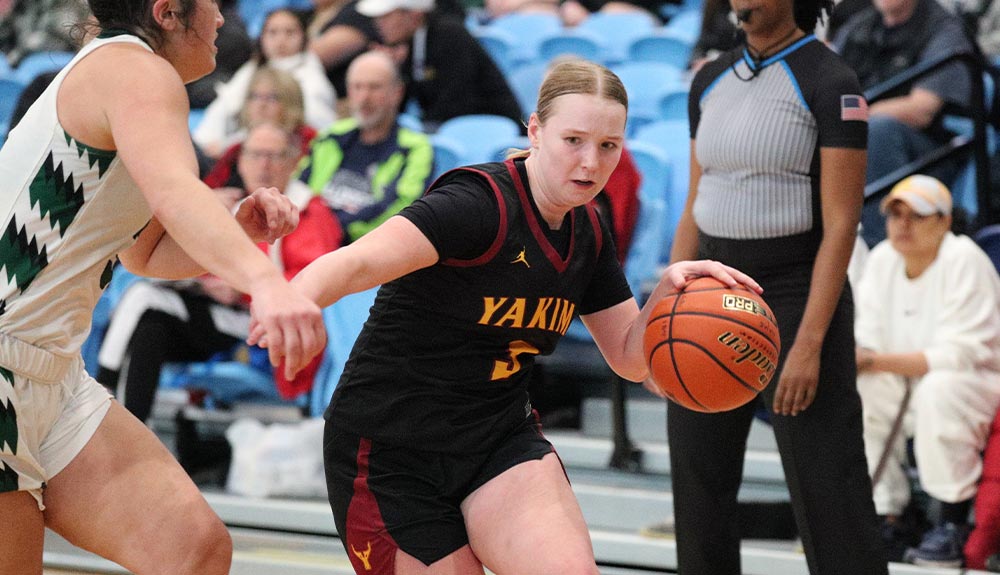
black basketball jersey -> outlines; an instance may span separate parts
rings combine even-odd
[[[577,312],[591,313],[620,303],[631,297],[605,226],[591,206],[573,208],[564,221],[569,238],[564,255],[551,245],[532,201],[525,176],[512,161],[467,167],[446,174],[431,186],[428,196],[444,188],[468,196],[477,205],[499,213],[497,232],[485,250],[471,260],[446,257],[434,265],[385,284],[378,293],[371,315],[356,343],[326,415],[331,423],[368,437],[428,450],[461,453],[490,449],[492,438],[505,436],[531,413],[527,387],[536,355],[551,353]],[[430,239],[436,235],[422,230]]]

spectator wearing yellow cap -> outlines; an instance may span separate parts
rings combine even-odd
[[[1000,280],[991,261],[970,238],[951,233],[952,198],[944,184],[929,176],[915,175],[898,182],[881,204],[888,237],[871,251],[857,289],[857,319],[856,324],[858,387],[862,399],[866,453],[873,479],[875,508],[885,522],[883,531],[889,550],[918,565],[959,566],[962,561],[962,545],[967,534],[969,509],[982,471],[981,453],[1000,399],[1000,315]],[[907,439],[912,437],[921,488],[937,502],[932,506],[934,526],[915,547],[904,550],[906,534],[897,521],[910,501],[910,487],[904,467]]]

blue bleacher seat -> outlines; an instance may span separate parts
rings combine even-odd
[[[526,62],[536,59],[538,46],[542,39],[558,33],[563,28],[559,17],[554,14],[540,13],[511,13],[496,18],[489,23],[487,27],[504,31],[518,39],[517,45],[519,49],[519,59]]]
[[[976,242],[986,253],[990,258],[997,270],[1000,271],[1000,224],[992,224],[982,228],[975,234],[974,238]]]
[[[476,163],[487,162],[493,159],[494,148],[497,142],[509,141],[518,137],[521,133],[520,126],[513,120],[504,116],[484,114],[478,114],[454,117],[443,122],[435,135],[460,141],[466,151],[465,158],[468,163]]]
[[[639,193],[640,199],[640,211],[624,267],[626,277],[633,292],[641,300],[651,290],[658,278],[658,270],[661,261],[668,259],[670,243],[674,229],[668,217],[670,197],[668,198],[672,167],[669,156],[656,146],[645,142],[633,140],[627,143],[627,147],[642,177]]]
[[[638,37],[629,45],[627,54],[630,61],[649,61],[662,62],[683,70],[687,67],[694,46],[685,39],[675,35],[664,33],[657,33]]]
[[[635,133],[634,140],[654,145],[667,154],[671,165],[671,174],[667,204],[668,208],[668,222],[671,229],[675,229],[683,211],[687,196],[690,177],[690,138],[687,120],[661,120],[641,127]]]
[[[688,120],[688,98],[689,92],[687,89],[679,88],[678,89],[667,91],[660,97],[659,106],[659,119],[666,120]]]
[[[673,15],[664,27],[664,32],[668,33],[686,40],[692,47],[696,42],[701,29],[702,17],[702,11],[694,7],[686,7],[674,15]]]
[[[549,36],[541,41],[538,47],[538,59],[544,62],[548,62],[560,56],[574,56],[593,61],[599,62],[604,60],[606,52],[606,47],[601,37],[585,30],[565,30],[557,34]]]
[[[0,79],[6,78],[10,77],[13,73],[13,69],[10,65],[8,60],[6,56],[7,55],[0,51]]]
[[[518,66],[506,75],[508,83],[517,98],[526,119],[536,109],[538,92],[546,73],[548,66],[543,62],[535,61]]]
[[[436,179],[442,174],[450,170],[469,163],[466,158],[466,153],[464,145],[461,141],[454,138],[433,133],[430,137],[434,152],[434,163],[433,178]]]
[[[577,26],[577,30],[592,34],[603,40],[606,47],[606,56],[605,61],[609,63],[626,61],[628,48],[635,38],[652,33],[658,27],[658,23],[648,14],[640,12],[596,12],[587,17],[581,24]]]
[[[627,90],[629,98],[629,112],[643,117],[657,117],[659,113],[659,101],[664,93],[682,88],[683,69],[661,62],[643,62],[627,62],[611,68],[619,77]]]
[[[13,77],[21,83],[27,85],[40,73],[58,70],[65,66],[76,55],[72,52],[60,51],[44,51],[30,54],[24,57],[13,72]]]
[[[293,0],[239,0],[237,7],[238,12],[246,27],[248,35],[252,38],[257,38],[260,34],[267,15],[275,10],[282,8],[293,8]]]
[[[491,161],[503,161],[506,159],[508,152],[512,149],[526,150],[526,149],[530,148],[530,142],[527,136],[520,136],[514,139],[497,143]]]
[[[5,139],[9,128],[9,124],[20,95],[25,86],[21,82],[8,78],[0,78],[0,140]]]
[[[324,309],[323,313],[328,339],[322,363],[317,373],[309,399],[309,411],[311,416],[316,417],[322,415],[332,396],[354,344],[364,324],[367,320],[378,290],[377,287],[362,292],[349,295]]]
[[[506,30],[485,26],[481,26],[475,30],[474,35],[494,62],[505,74],[516,67],[523,60],[518,39]]]

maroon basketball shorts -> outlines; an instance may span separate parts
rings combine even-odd
[[[466,545],[468,540],[460,505],[467,496],[488,481],[520,463],[540,459],[554,450],[533,418],[529,418],[490,452],[456,455],[391,445],[335,429],[327,422],[324,445],[324,457],[329,498],[338,532],[356,573],[370,575],[393,575],[396,550],[400,549],[428,566]]]

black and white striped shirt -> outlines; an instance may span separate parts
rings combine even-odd
[[[758,239],[788,236],[809,231],[820,225],[819,197],[820,147],[865,148],[867,143],[867,109],[855,74],[839,57],[810,34],[760,63],[753,61],[745,49],[732,50],[703,68],[694,79],[688,100],[692,137],[696,139],[696,158],[703,169],[692,214],[700,230],[710,236],[733,239]]]

